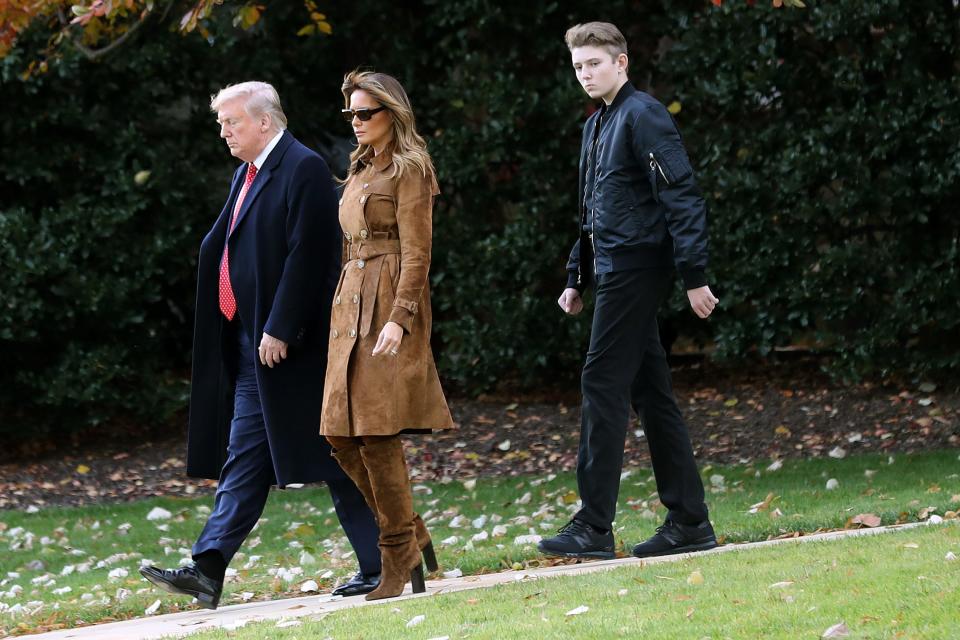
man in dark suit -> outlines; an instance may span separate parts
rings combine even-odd
[[[180,569],[141,568],[142,576],[168,592],[195,596],[203,607],[217,608],[227,566],[261,515],[271,486],[326,481],[340,522],[357,555],[361,570],[334,594],[353,595],[369,592],[379,584],[380,562],[377,523],[359,491],[330,456],[329,444],[318,434],[326,363],[331,300],[340,274],[341,236],[333,181],[325,162],[286,131],[286,120],[275,88],[263,82],[247,82],[225,88],[210,103],[232,155],[245,162],[235,172],[227,204],[200,246],[188,443],[187,473],[193,477],[220,478],[214,508],[192,551],[194,563]]]

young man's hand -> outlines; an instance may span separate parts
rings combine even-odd
[[[692,309],[698,317],[705,319],[710,315],[719,301],[712,293],[708,285],[694,289],[687,290],[688,298]]]
[[[579,291],[574,288],[566,288],[558,300],[558,304],[563,311],[569,315],[575,315],[581,312],[583,308],[583,302]]]

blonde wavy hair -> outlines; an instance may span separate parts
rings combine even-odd
[[[345,75],[341,89],[345,99],[345,107],[350,109],[350,98],[354,91],[362,90],[368,93],[381,105],[385,107],[392,117],[392,138],[387,148],[392,154],[393,161],[396,167],[396,177],[400,177],[406,170],[418,170],[424,177],[434,173],[433,163],[426,147],[426,141],[416,130],[414,113],[408,96],[399,81],[390,75],[369,71],[355,70]],[[373,149],[368,145],[360,144],[350,155],[351,174],[358,171],[360,161],[373,154]]]

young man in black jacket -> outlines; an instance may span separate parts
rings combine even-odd
[[[569,256],[567,287],[557,302],[568,315],[578,314],[584,306],[580,294],[591,280],[595,283],[596,299],[589,349],[582,375],[582,420],[577,472],[582,508],[555,537],[542,540],[538,549],[547,554],[572,557],[614,558],[613,522],[615,517],[630,404],[643,421],[660,499],[669,512],[654,536],[632,548],[635,556],[644,557],[709,549],[718,545],[708,514],[688,432],[673,395],[668,363],[659,339],[656,315],[659,304],[670,289],[674,264],[681,274],[693,312],[706,319],[718,303],[706,281],[707,251],[706,207],[676,126],[666,108],[651,96],[634,88],[627,79],[627,46],[623,35],[613,24],[594,22],[571,27],[565,35],[578,80],[591,98],[603,100],[599,110],[586,121],[581,148],[579,191],[581,218],[579,238]]]

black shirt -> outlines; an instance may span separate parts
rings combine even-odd
[[[593,133],[591,148],[587,160],[584,194],[584,207],[585,211],[584,230],[589,233],[592,232],[592,224],[594,203],[598,169],[598,162],[597,145],[600,137],[600,133],[608,107],[604,104],[601,108],[601,112]]]

